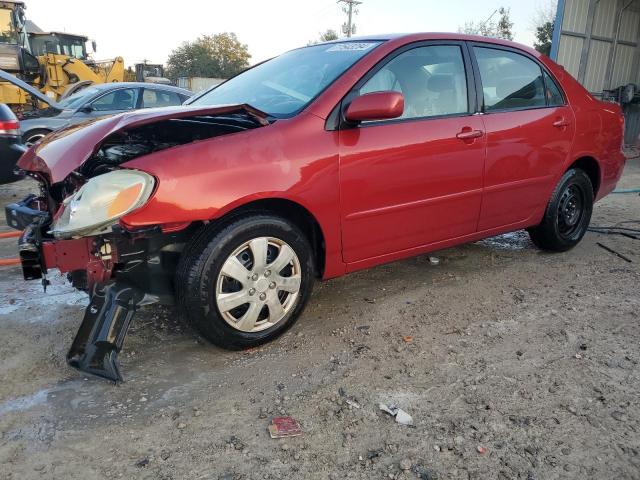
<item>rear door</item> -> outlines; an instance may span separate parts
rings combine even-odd
[[[359,82],[342,104],[347,105],[350,98],[367,93],[392,90],[402,92],[405,102],[404,116],[395,120],[364,122],[356,126],[347,126],[340,131],[340,189],[342,213],[344,261],[352,263],[395,254],[395,258],[418,252],[421,247],[475,232],[480,212],[485,144],[481,117],[474,114],[476,97],[468,52],[463,42],[428,42],[402,48],[384,60]]]
[[[575,131],[574,117],[557,84],[537,60],[516,49],[479,43],[472,45],[476,69],[481,85],[478,89],[482,94],[480,99],[483,103],[483,118],[487,140],[487,155],[484,174],[484,192],[479,225],[480,231],[509,226],[529,221],[546,206],[554,180],[569,154]]]

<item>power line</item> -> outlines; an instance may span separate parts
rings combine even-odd
[[[362,4],[362,1],[354,0],[337,0],[338,4],[342,3],[346,5],[343,10],[347,15],[347,21],[342,27],[343,32],[347,37],[351,37],[355,33],[356,27],[353,23],[353,16],[359,12],[354,8],[358,5]]]
[[[483,22],[482,21],[481,25],[486,25],[493,17],[498,11],[500,9],[495,9],[493,13]]]

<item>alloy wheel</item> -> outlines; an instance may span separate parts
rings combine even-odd
[[[30,137],[25,140],[25,144],[28,148],[32,146],[36,143],[43,139],[46,135],[45,133],[40,133],[32,135]]]

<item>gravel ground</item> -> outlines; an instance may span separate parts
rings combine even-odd
[[[282,338],[261,348],[239,353],[222,351],[204,342],[167,308],[148,308],[137,315],[120,360],[127,381],[117,387],[102,380],[84,377],[67,367],[63,359],[80,322],[87,299],[57,278],[45,295],[38,284],[22,282],[18,268],[0,269],[0,479],[88,479],[99,478],[184,479],[383,479],[640,479],[640,351],[640,243],[628,238],[589,233],[578,247],[565,254],[547,254],[534,249],[523,231],[431,254],[441,259],[437,266],[424,256],[375,268],[317,285],[312,300],[299,322]],[[595,206],[593,225],[606,225],[640,218],[640,196],[611,195]],[[291,415],[301,423],[304,435],[286,440],[270,439],[267,429],[272,416]],[[0,188],[1,204],[23,196],[32,186],[26,181]],[[401,425],[377,406],[395,404],[413,416],[414,426]],[[620,188],[640,187],[640,163],[629,161]],[[1,240],[0,258],[15,255],[14,241]],[[598,247],[598,241],[629,257],[630,263]]]

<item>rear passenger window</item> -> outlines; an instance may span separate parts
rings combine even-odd
[[[525,56],[510,51],[481,47],[474,47],[475,53],[479,68],[483,89],[485,112],[542,107],[546,106],[543,76],[543,72],[538,64]]]
[[[546,91],[546,95],[547,101],[548,106],[559,106],[564,105],[564,99],[560,90],[555,81],[544,71],[544,79]]]
[[[381,91],[396,91],[403,94],[405,106],[404,112],[401,118],[422,118],[449,115],[464,114],[468,112],[467,84],[463,56],[459,46],[438,45],[414,48],[398,55],[370,78],[360,89],[359,94],[363,94]]]
[[[143,95],[143,104],[142,108],[154,108],[181,105],[182,102],[180,97],[177,93],[148,89],[145,88]]]

